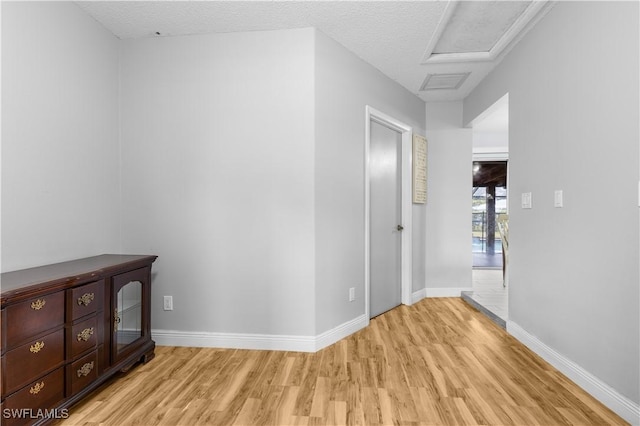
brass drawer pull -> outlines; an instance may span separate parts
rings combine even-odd
[[[32,395],[36,395],[37,394],[44,388],[45,384],[44,382],[39,382],[41,383],[36,383],[34,386],[30,388],[30,392]]]
[[[30,346],[30,352],[35,353],[33,354],[40,352],[40,350],[44,348],[45,344],[44,345],[44,341],[40,342],[37,342],[34,344]]]
[[[82,305],[87,306],[95,299],[95,294],[93,293],[86,293],[77,299],[77,301],[78,305]]]
[[[86,376],[93,370],[94,366],[94,362],[93,361],[89,363],[85,363],[78,371],[77,369],[77,376],[79,377]]]
[[[46,302],[44,299],[37,299],[37,300],[31,303],[31,308],[35,310],[39,310],[43,308],[45,306]]]
[[[94,332],[94,328],[92,326],[91,328],[87,328],[85,329],[77,335],[77,340],[80,341],[87,341],[90,339]]]

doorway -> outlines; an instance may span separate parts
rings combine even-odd
[[[369,154],[370,176],[370,246],[371,273],[370,284],[370,314],[373,318],[401,304],[401,236],[404,229],[401,214],[401,174],[402,170],[401,133],[376,122],[370,122],[370,149]]]
[[[369,319],[400,304],[411,305],[412,267],[412,250],[411,241],[412,223],[411,174],[412,128],[390,116],[367,106],[366,110],[365,151],[365,301],[365,314]]]
[[[507,161],[474,161],[473,166],[472,214],[472,238],[473,268],[503,269],[503,249],[502,238],[499,227],[500,222],[506,220],[507,214]]]
[[[509,95],[506,94],[471,122],[473,142],[473,161],[471,165],[473,171],[472,196],[472,254],[473,258],[472,281],[473,291],[462,292],[462,298],[477,308],[504,329],[508,318],[508,207],[509,143]]]

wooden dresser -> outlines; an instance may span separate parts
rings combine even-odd
[[[0,422],[5,425],[42,424],[54,419],[68,417],[68,408],[97,387],[118,371],[125,371],[138,362],[146,362],[153,358],[155,345],[151,338],[150,320],[151,266],[157,256],[141,255],[103,255],[1,274],[0,323],[1,365],[0,369],[1,399]]]

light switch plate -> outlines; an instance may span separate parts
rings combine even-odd
[[[531,192],[526,192],[528,193],[522,193],[521,198],[521,204],[523,209],[531,209],[532,207],[532,196]]]
[[[561,190],[555,190],[554,195],[554,207],[558,208],[562,208],[563,206],[563,191]]]

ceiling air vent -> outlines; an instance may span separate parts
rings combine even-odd
[[[428,74],[419,91],[442,90],[455,90],[459,88],[470,74],[471,73],[456,73],[452,74]]]

